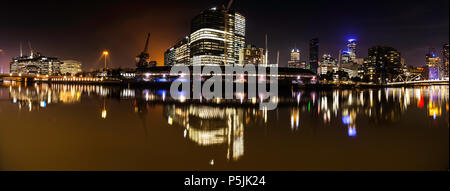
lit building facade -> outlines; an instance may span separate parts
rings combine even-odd
[[[263,56],[264,49],[262,48],[257,48],[256,46],[249,44],[247,44],[246,48],[244,48],[240,50],[239,63],[241,65],[251,64],[255,65],[259,65],[263,64],[264,58],[264,54]]]
[[[216,64],[220,65],[235,64],[239,64],[239,58],[240,50],[245,47],[245,17],[239,13],[231,10],[227,11],[227,10],[213,8],[203,12],[194,18],[191,23],[190,46],[190,55],[193,65],[205,65]]]
[[[319,68],[319,75],[324,75],[328,73],[329,72],[334,72],[338,71],[337,60],[333,58],[330,54],[324,54],[320,63]]]
[[[310,40],[309,45],[310,53],[309,62],[309,66],[306,67],[306,69],[308,69],[315,73],[319,72],[318,71],[318,69],[319,63],[318,65],[319,59],[319,40],[318,38],[314,38]]]
[[[436,80],[441,78],[441,72],[440,74],[441,69],[440,66],[441,62],[440,58],[436,55],[435,50],[432,48],[431,47],[429,51],[426,55],[426,65],[428,66],[429,72],[428,79],[432,80]]]
[[[164,66],[172,66],[176,64],[176,51],[175,47],[172,47],[168,49],[164,54]]]
[[[82,72],[82,70],[81,66],[82,66],[81,62],[74,60],[63,60],[60,66],[61,74],[66,75],[74,75]]]
[[[288,67],[291,68],[300,68],[305,69],[306,66],[300,61],[301,56],[300,51],[300,50],[295,48],[291,50],[290,55],[290,60],[288,62]]]
[[[357,52],[356,46],[357,48],[357,40],[355,39],[349,39],[348,42],[347,46],[348,50],[349,58],[350,58],[350,62],[351,62],[355,61]]]
[[[449,77],[449,70],[450,72],[449,67],[449,44],[447,43],[448,44],[444,44],[443,49],[443,55],[442,72],[442,76],[444,79],[448,79]]]
[[[347,48],[347,50],[343,50],[341,53],[341,65],[343,66],[347,65],[358,64],[357,62],[359,62],[359,64],[363,64],[363,60],[356,57],[357,55],[357,40],[355,39],[348,39]]]
[[[20,74],[29,75],[57,75],[61,74],[60,67],[62,62],[55,58],[43,56],[39,53],[33,54],[32,52],[31,56],[21,56],[13,58],[10,64],[10,73],[17,75],[22,75]]]
[[[399,52],[395,49],[391,47],[383,46],[375,46],[368,49],[368,58],[364,62],[364,78],[368,81],[379,83],[385,83],[394,79],[397,75],[402,74],[401,56]]]

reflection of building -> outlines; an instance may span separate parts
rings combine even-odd
[[[40,84],[42,85],[28,87],[16,86],[11,86],[10,91],[10,97],[13,101],[13,103],[17,103],[19,106],[19,108],[27,108],[31,111],[36,109],[43,108],[47,107],[47,105],[57,103],[75,103],[80,101],[81,97],[81,91],[73,86],[72,85],[70,89],[68,85],[54,85],[50,86],[47,84]]]
[[[61,74],[66,75],[66,74],[73,75],[77,74],[78,73],[82,72],[81,65],[82,65],[81,62],[73,60],[64,60],[61,64],[60,68]]]
[[[193,19],[191,23],[190,46],[190,56],[194,65],[200,65],[217,64],[221,65],[228,64],[238,64],[240,50],[245,46],[245,17],[239,13],[232,11],[228,11],[221,9],[212,8],[204,11]]]
[[[201,146],[208,146],[227,145],[227,156],[228,160],[236,160],[243,156],[244,152],[244,126],[253,121],[248,118],[254,118],[259,115],[262,111],[253,111],[254,114],[246,110],[227,107],[226,108],[196,105],[184,106],[169,105],[164,108],[164,113],[167,117],[170,125],[176,124],[185,128],[184,135],[187,138]]]

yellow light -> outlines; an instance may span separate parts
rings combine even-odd
[[[107,113],[106,109],[103,109],[101,115],[102,118],[105,119],[106,119],[107,115]]]
[[[109,53],[109,52],[105,50],[104,52],[103,50],[103,55],[107,56]]]

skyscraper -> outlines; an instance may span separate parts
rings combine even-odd
[[[312,72],[317,73],[319,57],[319,40],[318,38],[314,38],[310,40],[309,45],[310,52],[309,63],[309,68]]]
[[[444,79],[448,79],[449,75],[449,44],[447,43],[448,44],[444,44],[443,49],[443,57],[442,72],[442,76]]]
[[[357,44],[357,40],[355,39],[349,39],[348,42],[347,46],[348,50],[348,53],[350,58],[350,62],[353,62],[356,58],[357,49],[356,51]]]
[[[290,60],[288,62],[288,67],[293,68],[300,68],[305,69],[305,66],[301,64],[300,57],[300,50],[296,48],[295,48],[291,50],[290,55]]]
[[[368,57],[364,63],[364,70],[365,76],[364,76],[367,80],[379,83],[385,83],[394,79],[397,75],[402,74],[401,56],[399,52],[395,49],[391,47],[383,46],[375,46],[368,49]]]
[[[176,64],[176,51],[175,47],[172,47],[168,49],[164,54],[164,66],[172,66]]]
[[[343,50],[341,53],[341,61],[342,66],[350,65],[355,64],[357,60],[356,56],[357,52],[356,47],[357,49],[357,40],[355,39],[348,39],[347,48],[347,50]],[[360,59],[359,61],[361,61]]]
[[[245,45],[245,17],[239,13],[232,10],[229,10],[212,8],[204,11],[193,19],[191,23],[190,46],[190,56],[194,65],[200,65],[217,64],[221,65],[230,64],[238,64],[239,60],[239,52]]]
[[[433,80],[440,79],[441,77],[441,70],[440,66],[441,62],[440,58],[437,56],[435,52],[436,52],[434,48],[430,48],[428,53],[426,55],[426,65],[428,66],[429,72],[428,79]]]

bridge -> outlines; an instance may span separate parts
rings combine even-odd
[[[399,75],[395,78],[394,78],[393,82],[389,82],[385,85],[392,86],[409,86],[432,85],[449,85],[449,79],[442,79],[430,80],[425,78],[420,74],[412,74],[407,76],[405,75]]]
[[[449,80],[420,80],[416,81],[412,80],[412,81],[393,82],[387,83],[388,86],[392,86],[409,85],[428,85],[449,85]]]

